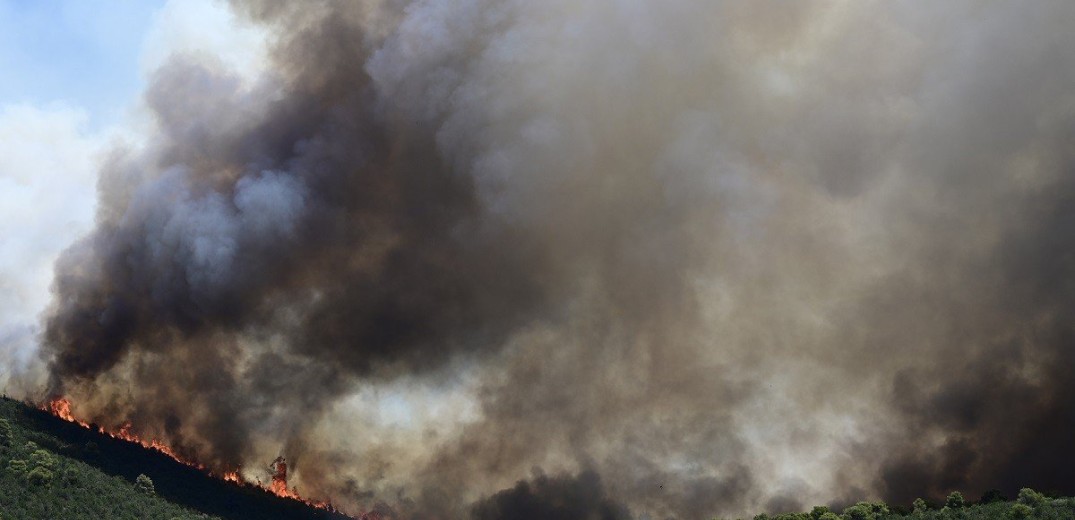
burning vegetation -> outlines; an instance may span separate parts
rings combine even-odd
[[[97,426],[78,419],[72,412],[72,402],[63,396],[57,396],[48,401],[42,408],[57,417],[114,438],[124,440],[161,453],[184,465],[203,471],[213,477],[240,485],[254,485],[243,478],[238,469],[230,470],[211,470],[192,459],[184,457],[158,439],[144,439],[133,433],[132,423],[126,422],[114,430],[109,430],[102,426]],[[280,455],[270,466],[270,477],[268,485],[262,485],[259,479],[256,484],[280,497],[294,499],[316,508],[338,511],[328,502],[308,499],[301,496],[287,485],[287,466],[284,457]],[[368,518],[362,515],[362,519]]]

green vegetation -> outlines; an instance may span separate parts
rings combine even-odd
[[[845,508],[839,512],[830,511],[827,506],[816,506],[810,512],[769,515],[763,514],[755,516],[753,520],[1024,520],[1070,520],[1075,518],[1075,498],[1065,498],[1053,499],[1031,489],[1025,488],[1019,492],[1017,500],[1008,502],[996,491],[987,492],[977,504],[967,504],[961,492],[954,491],[948,495],[943,505],[936,507],[929,506],[926,501],[920,498],[914,501],[910,512],[878,502],[860,502]]]
[[[963,496],[960,492],[954,491],[949,494],[946,500],[945,508],[951,510],[960,510],[964,508],[965,504]]]
[[[154,486],[152,481],[149,477],[144,474],[139,474],[136,480],[136,487],[142,492],[148,495],[152,495],[155,494]]]
[[[88,464],[62,454],[69,447],[56,438],[30,427],[32,423],[25,420],[22,405],[9,401],[0,402],[0,508],[4,520],[57,518],[97,520],[101,518],[138,520],[145,519],[201,519],[210,517],[147,493],[137,492],[135,483],[120,476],[111,476]]]
[[[177,462],[163,454],[126,441],[115,439],[64,421],[14,400],[2,398],[0,402],[0,520],[40,519],[89,520],[109,519],[134,520],[251,519],[267,520],[280,519],[340,520],[348,517],[329,511],[312,508],[298,501],[278,497],[254,485],[240,485],[224,482]]]

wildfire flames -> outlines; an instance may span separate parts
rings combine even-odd
[[[182,456],[169,446],[156,439],[143,439],[132,433],[132,423],[126,422],[118,430],[110,431],[97,425],[96,430],[101,433],[117,439],[125,440],[162,453],[182,464],[198,469],[213,477],[242,486],[255,485],[278,496],[300,501],[313,507],[339,512],[335,507],[328,503],[301,497],[295,490],[287,486],[287,466],[283,457],[278,457],[271,465],[273,472],[270,485],[254,484],[244,479],[237,470],[220,473],[211,471],[203,465]],[[80,425],[88,429],[94,429],[94,426],[75,417],[71,410],[71,401],[63,396],[54,398],[41,408],[63,420]]]

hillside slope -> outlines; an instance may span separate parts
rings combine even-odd
[[[27,519],[161,519],[286,519],[341,520],[349,518],[341,514],[311,507],[299,501],[279,497],[253,485],[240,485],[219,480],[178,462],[159,452],[70,423],[17,401],[6,398],[0,399],[0,520]]]

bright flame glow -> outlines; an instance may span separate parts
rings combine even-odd
[[[171,447],[156,439],[144,440],[132,432],[132,426],[131,422],[124,422],[117,431],[109,431],[102,427],[97,427],[98,432],[111,437],[140,445],[145,448],[157,451],[183,464],[200,470],[213,477],[242,486],[250,486],[257,485],[263,489],[281,497],[300,501],[310,506],[343,514],[329,503],[303,498],[292,489],[287,488],[286,479],[273,477],[270,486],[250,483],[243,478],[237,469],[218,474],[211,471],[203,465],[181,456]],[[70,400],[61,396],[52,399],[40,408],[65,421],[77,424],[88,429],[94,429],[90,424],[75,417],[72,412],[72,404]]]

